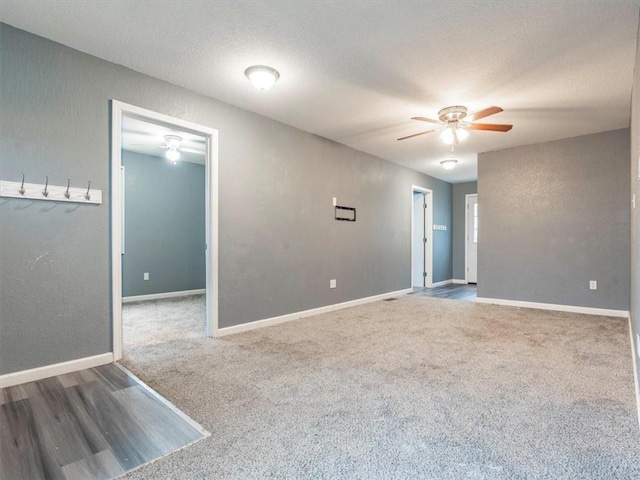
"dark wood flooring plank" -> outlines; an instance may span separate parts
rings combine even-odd
[[[78,385],[74,387],[86,408],[87,413],[93,420],[103,434],[115,456],[125,470],[129,470],[163,454],[161,449],[157,448],[137,419],[130,414],[125,407],[112,396],[112,384],[105,385],[103,381],[92,384]]]
[[[29,393],[29,400],[32,410],[38,436],[46,451],[51,453],[57,461],[59,466],[63,466],[93,455],[96,451],[85,436],[82,427],[69,402],[66,391],[55,377],[28,384],[25,387]]]
[[[468,301],[475,301],[477,294],[477,289],[476,285],[468,284],[451,284],[438,287],[430,288],[420,288],[411,293],[412,295],[428,297],[443,298]]]
[[[99,380],[98,376],[94,373],[92,369],[87,369],[81,371],[63,375],[58,376],[57,378],[64,388],[69,388],[76,385],[91,382],[97,381]]]
[[[0,477],[4,480],[35,480],[51,478],[63,478],[63,474],[55,459],[41,450],[42,445],[39,439],[30,404],[28,398],[1,405],[0,410]]]
[[[125,472],[111,450],[105,450],[90,457],[66,466],[62,468],[67,480],[106,480],[114,478]]]
[[[124,371],[112,364],[109,364],[91,369],[94,374],[98,377],[101,382],[112,390],[118,390],[134,386],[138,384],[136,380],[125,373]]]
[[[112,478],[205,437],[135,379],[113,364],[70,374],[3,389],[0,410],[0,480],[78,479],[86,480]]]
[[[123,390],[112,393],[127,411],[131,415],[136,418],[157,447],[165,454],[182,447],[203,437],[203,435],[188,424],[167,406],[161,402],[140,385],[136,385]]]

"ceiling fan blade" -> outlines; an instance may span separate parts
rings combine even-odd
[[[204,157],[205,153],[204,151],[188,148],[182,148],[182,147],[178,149],[181,151],[191,153],[202,155],[203,155]]]
[[[477,120],[499,113],[503,111],[502,107],[493,106],[486,108],[466,117],[464,121],[469,121],[469,122]]]
[[[418,133],[403,137],[397,139],[398,141],[407,139],[426,134],[434,131],[436,129],[431,129],[433,130],[430,130]]]
[[[411,119],[425,122],[437,124],[442,123],[438,120],[436,120],[423,117],[412,117]]]
[[[506,132],[510,131],[513,127],[513,125],[503,124],[490,124],[474,123],[470,125],[469,129],[474,130],[492,131],[501,132]]]

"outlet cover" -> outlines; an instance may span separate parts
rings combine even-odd
[[[337,206],[337,197],[333,197],[333,206]]]
[[[593,280],[592,279],[589,283],[589,288],[592,290],[597,290],[597,281]]]
[[[143,279],[146,281],[149,280],[149,272],[145,272],[143,275]]]
[[[330,287],[331,289],[335,289],[336,287],[336,279],[331,279],[330,282]]]

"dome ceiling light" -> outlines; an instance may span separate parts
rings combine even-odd
[[[261,65],[256,65],[250,67],[245,70],[245,75],[258,90],[265,91],[271,88],[277,81],[280,75],[278,71],[272,67]]]

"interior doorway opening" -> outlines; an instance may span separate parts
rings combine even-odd
[[[112,231],[113,349],[115,361],[122,358],[124,345],[132,346],[154,344],[176,339],[200,335],[215,336],[218,330],[218,286],[217,131],[209,128],[119,102],[112,102],[112,186],[111,197]]]
[[[478,198],[477,194],[467,194],[465,198],[465,281],[468,283],[477,284],[477,258],[478,236],[478,211]]]
[[[433,192],[428,189],[413,185],[411,192],[411,286],[416,288],[433,287],[433,269],[432,265],[433,245]]]

